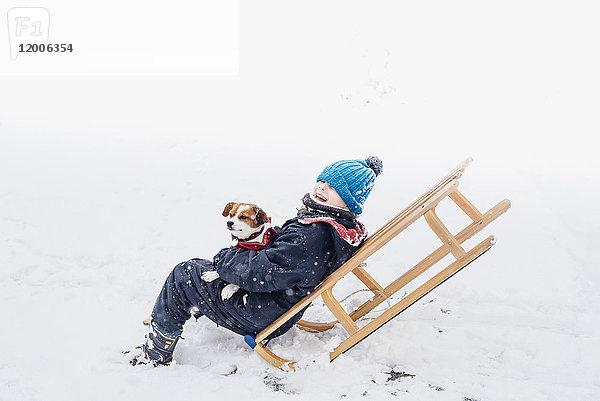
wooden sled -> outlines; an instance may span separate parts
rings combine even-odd
[[[313,292],[308,295],[256,336],[247,335],[244,340],[266,361],[283,370],[295,370],[295,362],[279,357],[266,348],[262,343],[266,338],[284,323],[320,296],[328,308],[337,320],[325,323],[312,322],[301,320],[296,323],[299,328],[312,332],[321,332],[332,328],[335,324],[340,323],[350,336],[341,342],[329,355],[331,361],[357,344],[477,258],[493,246],[494,238],[490,236],[468,251],[460,245],[510,208],[510,201],[505,199],[483,214],[458,190],[458,181],[462,173],[473,158],[468,158],[434,186],[393,218],[366,240],[362,247],[344,264],[317,286]],[[364,261],[388,242],[421,217],[424,217],[429,226],[439,238],[443,244],[413,267],[385,287],[373,279],[364,268]],[[453,262],[363,327],[358,328],[356,321],[371,311],[443,258],[450,253],[456,258]],[[351,313],[347,313],[333,295],[332,290],[336,283],[348,273],[352,273],[373,293],[373,297],[361,305]],[[436,214],[435,207],[446,197],[450,198],[473,222],[454,236],[444,225]]]

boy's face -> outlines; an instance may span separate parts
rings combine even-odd
[[[340,208],[344,209],[349,210],[346,204],[338,194],[334,188],[328,183],[324,181],[318,181],[314,187],[313,196],[319,202]]]

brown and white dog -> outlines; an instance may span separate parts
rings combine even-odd
[[[225,207],[222,213],[223,217],[228,217],[227,223],[227,228],[231,233],[233,241],[250,242],[259,242],[262,240],[261,235],[264,235],[270,226],[268,216],[261,208],[254,204],[229,202]]]
[[[232,236],[232,247],[236,247],[246,249],[260,249],[266,246],[276,235],[270,224],[270,219],[265,212],[261,208],[254,204],[229,202],[225,207],[222,213],[223,216],[228,218],[226,225]],[[229,299],[240,287],[234,284],[228,284],[221,292],[222,299]],[[216,271],[208,271],[203,273],[201,277],[204,281],[211,282],[220,277]]]

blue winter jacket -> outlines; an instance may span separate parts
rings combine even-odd
[[[218,324],[240,334],[256,334],[261,331],[313,290],[321,281],[348,260],[360,245],[354,246],[342,238],[336,229],[326,222],[300,223],[296,217],[287,221],[278,232],[277,238],[266,248],[258,250],[227,248],[222,250],[214,257],[213,264],[220,276],[217,280],[204,288],[212,293],[210,307],[202,308],[201,312]],[[220,291],[229,282],[242,287],[228,300],[221,300]],[[300,319],[305,310],[304,309],[273,334],[271,338],[285,333]],[[356,228],[356,223],[341,219],[335,221],[348,229]]]

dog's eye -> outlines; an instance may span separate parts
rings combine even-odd
[[[242,216],[239,217],[240,221],[241,220],[247,219],[247,217],[242,215]]]

